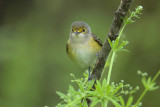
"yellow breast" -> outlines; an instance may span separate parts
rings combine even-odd
[[[95,38],[90,37],[90,39],[88,39],[85,43],[81,44],[83,43],[72,43],[69,39],[68,44],[68,48],[67,52],[70,58],[77,64],[81,67],[84,68],[88,68],[88,67],[93,65],[94,64],[96,59],[96,55],[101,48],[101,47],[98,42],[93,39]]]

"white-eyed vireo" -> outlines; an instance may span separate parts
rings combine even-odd
[[[71,28],[71,29],[68,42],[67,41],[66,49],[67,53],[72,60],[82,68],[86,69],[89,68],[89,76],[90,74],[90,67],[94,64],[96,60],[96,56],[97,54],[100,50],[102,46],[102,42],[92,33],[90,28],[88,24],[82,21],[76,21],[72,23]]]

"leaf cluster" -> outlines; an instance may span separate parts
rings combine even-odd
[[[119,45],[118,46],[119,42],[119,39],[114,40],[116,41],[110,42],[112,41],[108,38],[109,43],[111,47],[114,52],[123,51],[129,52],[129,51],[123,48],[123,47],[129,43],[128,41],[121,41],[123,42]]]
[[[143,7],[142,6],[138,6],[135,10],[136,11],[129,11],[130,15],[130,17],[126,17],[124,21],[125,26],[126,25],[134,22],[136,21],[132,19],[135,17],[136,18],[140,18],[139,15],[143,13],[141,13],[143,9]]]
[[[159,88],[159,86],[156,86],[156,82],[155,81],[160,74],[160,70],[153,79],[150,77],[147,78],[148,73],[143,73],[140,71],[137,72],[139,76],[140,74],[142,77],[141,81],[144,87],[144,91],[142,93],[139,97],[138,100],[134,99],[133,93],[134,94],[139,90],[139,86],[138,86],[134,88],[128,84],[124,84],[124,80],[122,80],[117,84],[116,85],[113,81],[110,85],[110,81],[111,73],[112,69],[110,69],[108,75],[109,78],[105,79],[104,78],[101,84],[100,81],[96,80],[97,81],[91,80],[93,81],[88,81],[88,77],[87,73],[84,73],[85,78],[77,79],[72,73],[71,75],[74,79],[70,81],[75,83],[78,85],[78,89],[76,89],[71,85],[69,85],[69,90],[68,88],[67,94],[62,93],[57,91],[56,93],[58,94],[63,101],[58,104],[57,107],[88,107],[87,100],[88,99],[92,100],[92,102],[90,106],[92,107],[98,104],[99,103],[103,106],[101,107],[106,107],[108,102],[110,102],[116,107],[137,107],[142,106],[141,100],[142,100],[147,91],[153,91]],[[124,20],[124,24],[120,32],[119,36],[116,40],[111,42],[111,41],[109,38],[108,40],[111,47],[113,51],[114,55],[112,53],[111,61],[112,63],[109,63],[111,68],[113,67],[113,63],[115,55],[116,52],[122,51],[126,51],[128,52],[129,51],[123,48],[123,47],[128,44],[128,41],[122,41],[121,44],[119,39],[122,34],[123,30],[127,24],[129,24],[135,22],[132,18],[137,17],[135,18],[139,18],[138,14],[143,14],[140,12],[144,9],[143,8],[142,6],[138,6],[135,10],[135,11],[130,12],[130,17],[129,17]],[[127,95],[128,99],[126,101],[123,97]],[[94,83],[96,83],[95,88],[92,88]]]
[[[147,73],[143,73],[140,71],[138,71],[138,74],[142,76],[142,79],[141,80],[143,85],[145,89],[149,91],[153,91],[159,88],[159,86],[156,86],[155,78],[156,78],[156,76],[153,80],[151,77],[150,77],[147,78],[148,73],[147,75]],[[159,75],[160,71],[156,74]]]
[[[94,90],[92,87],[95,81],[88,81],[87,76],[86,78],[76,79],[72,73],[72,77],[74,77],[74,81],[73,79],[72,82],[76,82],[79,88],[78,90],[74,89],[75,88],[71,85],[69,85],[69,89],[67,92],[67,94],[63,94],[63,93],[57,91],[56,93],[58,94],[63,101],[56,106],[59,107],[74,107],[88,107],[87,100],[87,99],[91,99],[92,100],[91,107],[94,107],[96,104],[101,103],[102,105],[105,103],[111,102],[115,107],[138,107],[142,105],[142,104],[140,101],[143,96],[143,92],[137,101],[135,103],[134,100],[133,93],[135,93],[139,90],[139,86],[135,87],[134,89],[128,84],[124,84],[124,80],[121,80],[121,82],[117,84],[116,85],[113,81],[111,84],[112,85],[107,85],[106,79],[103,80],[101,84],[97,79],[96,83],[95,88]],[[147,73],[143,73],[139,71],[138,70],[138,74],[142,76],[142,85],[143,83],[145,90],[144,89],[145,93],[147,89],[147,91],[153,91],[159,88],[159,86],[154,86],[156,85],[155,80],[160,74],[160,70],[153,79],[150,77],[147,78]],[[128,95],[128,99],[126,102],[124,99],[124,95]]]

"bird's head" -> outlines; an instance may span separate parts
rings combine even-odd
[[[71,27],[70,36],[71,38],[77,40],[81,40],[86,38],[91,35],[91,30],[88,24],[82,21],[77,21],[73,22]]]

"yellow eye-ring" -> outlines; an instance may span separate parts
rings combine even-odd
[[[86,30],[85,27],[82,31],[83,32],[87,31]]]

